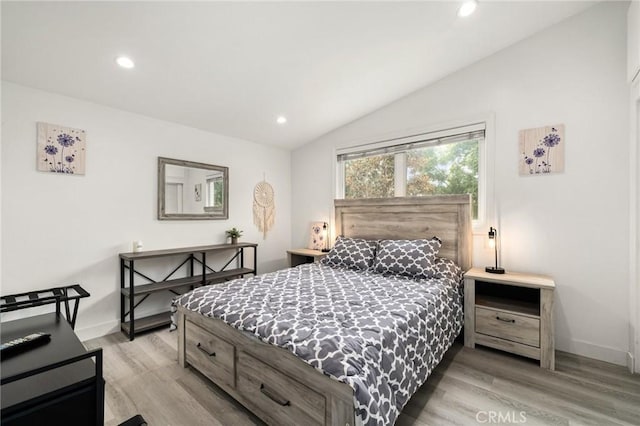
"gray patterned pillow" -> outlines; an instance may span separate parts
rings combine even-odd
[[[462,279],[463,272],[461,268],[452,260],[445,258],[440,257],[436,257],[435,264],[436,271],[435,278],[443,278],[453,280],[456,284],[460,284]]]
[[[344,267],[349,269],[362,270],[366,270],[370,268],[374,259],[377,242],[371,240],[348,238],[339,236],[334,246],[326,257],[321,260],[322,264],[333,267]]]
[[[383,274],[390,274],[408,276],[417,279],[430,278],[436,275],[435,258],[441,246],[441,241],[436,237],[431,239],[411,240],[381,240],[378,244],[378,249],[373,268],[375,272]]]

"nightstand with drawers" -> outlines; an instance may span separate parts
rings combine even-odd
[[[464,340],[465,346],[474,348],[476,344],[491,347],[538,360],[542,368],[555,369],[553,314],[554,292],[555,284],[552,278],[547,276],[509,272],[502,274],[487,273],[483,268],[473,268],[465,274],[465,309]]]

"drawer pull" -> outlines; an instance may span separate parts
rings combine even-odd
[[[282,406],[289,406],[291,405],[289,400],[284,401],[273,394],[268,390],[264,384],[261,384],[260,388],[260,392],[278,404]]]
[[[214,352],[209,352],[201,346],[201,343],[197,343],[197,348],[202,352],[211,357],[215,357],[216,355],[216,353]]]
[[[496,318],[497,320],[509,323],[515,323],[515,319],[508,319],[502,318],[498,316],[496,316]]]

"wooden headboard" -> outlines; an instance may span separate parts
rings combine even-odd
[[[414,239],[438,237],[443,241],[439,256],[454,260],[465,271],[471,267],[472,238],[471,215],[471,195],[443,195],[441,196],[413,197],[402,197],[378,199],[346,199],[335,200],[335,225],[336,235],[355,238],[376,239]]]

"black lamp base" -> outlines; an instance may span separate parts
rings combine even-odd
[[[486,267],[485,270],[486,272],[496,274],[503,274],[505,273],[505,269],[500,267]]]

